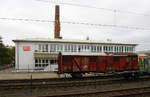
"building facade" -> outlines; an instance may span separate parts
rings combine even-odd
[[[27,70],[33,71],[37,70],[52,71],[57,71],[58,67],[57,63],[58,53],[61,52],[67,52],[74,53],[78,52],[91,53],[134,53],[135,51],[136,44],[128,44],[112,42],[91,41],[92,40],[73,40],[55,39],[21,39],[19,40],[12,40],[15,42],[16,48],[16,59],[15,66],[16,70],[23,71],[29,71]]]

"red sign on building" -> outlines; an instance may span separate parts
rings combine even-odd
[[[30,46],[23,46],[23,50],[26,51],[30,51]]]

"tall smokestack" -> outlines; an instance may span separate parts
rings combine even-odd
[[[54,38],[62,39],[62,37],[60,37],[60,26],[59,13],[59,5],[56,5],[55,8],[55,29]]]

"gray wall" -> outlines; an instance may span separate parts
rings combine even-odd
[[[22,42],[20,43],[21,42],[17,42],[15,43],[16,47],[16,55],[15,53],[16,57],[15,55],[16,59],[16,63],[15,61],[16,65],[16,69],[34,69],[35,67],[34,63],[35,65],[34,58],[35,44],[33,43]],[[25,51],[23,50],[23,46],[30,46],[30,51]]]

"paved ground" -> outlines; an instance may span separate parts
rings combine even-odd
[[[31,78],[31,74],[33,79],[50,78],[58,78],[58,77],[57,73],[53,72],[16,72],[14,68],[11,68],[6,70],[0,71],[0,80],[6,80],[21,79],[30,79]],[[60,76],[63,77],[63,75]]]
[[[21,79],[30,79],[32,75],[32,79],[36,79],[49,78],[57,78],[61,77],[61,78],[65,76],[63,74],[59,76],[58,76],[56,72],[18,72],[14,69],[16,68],[8,68],[10,69],[1,70],[0,73],[0,80],[6,80]],[[91,74],[87,74],[84,76],[91,76]],[[66,76],[67,77],[71,77],[68,73]]]
[[[55,73],[49,72],[45,72],[39,73],[41,72],[36,73],[38,72],[34,73],[30,73],[16,72],[0,72],[0,80],[7,80],[20,79],[30,79],[32,74],[32,78],[35,79],[48,78],[56,78],[59,76]]]

